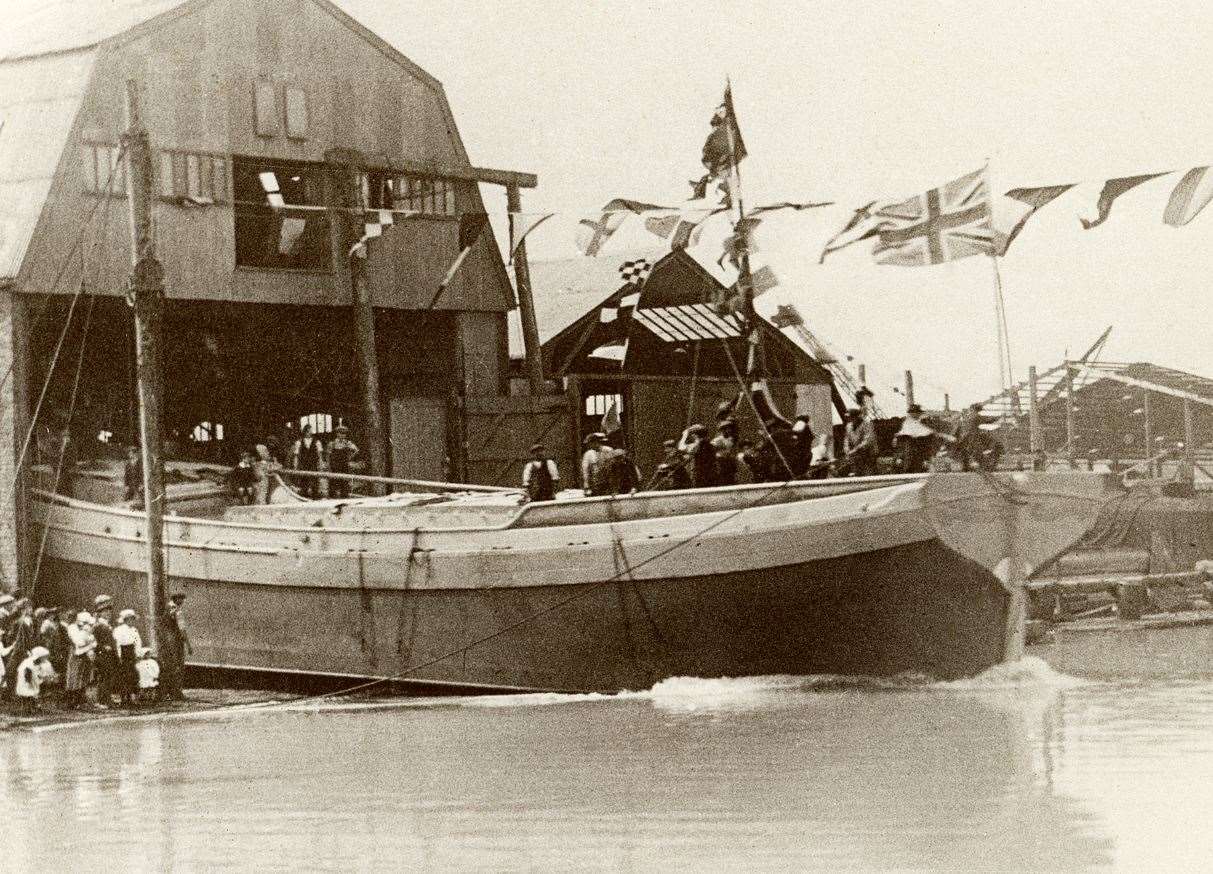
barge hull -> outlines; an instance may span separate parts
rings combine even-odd
[[[932,538],[885,549],[755,571],[554,586],[430,590],[261,586],[215,580],[172,578],[171,589],[189,592],[185,617],[194,648],[192,663],[242,670],[399,679],[402,685],[449,684],[460,689],[594,691],[647,688],[665,677],[784,674],[893,675],[909,672],[944,679],[973,675],[1002,660],[1008,594],[992,573]],[[122,605],[145,602],[144,576],[134,571],[45,557],[38,594],[47,603],[85,603],[104,591]]]

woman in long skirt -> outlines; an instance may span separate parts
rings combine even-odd
[[[79,612],[76,618],[76,622],[68,627],[68,633],[72,646],[68,656],[64,683],[65,705],[70,708],[81,707],[85,701],[85,691],[91,680],[93,654],[97,644],[91,630],[92,618],[88,612]]]
[[[137,613],[131,609],[123,609],[119,615],[119,623],[114,629],[114,636],[118,659],[118,668],[116,680],[116,689],[119,693],[122,705],[131,706],[136,699],[139,684],[137,667],[138,655],[142,648],[141,636],[135,624]]]

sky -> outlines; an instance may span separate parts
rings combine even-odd
[[[749,155],[741,169],[746,203],[833,199],[840,207],[772,220],[757,239],[784,284],[773,295],[796,304],[813,329],[841,354],[866,363],[870,381],[894,412],[904,369],[913,369],[920,402],[979,400],[1000,388],[991,261],[982,257],[925,269],[875,266],[862,243],[819,267],[815,253],[853,207],[877,198],[907,197],[986,165],[995,192],[1015,187],[1089,181],[1035,218],[1000,264],[1014,375],[1022,380],[1030,363],[1044,369],[1082,351],[1109,325],[1115,326],[1103,360],[1147,360],[1213,377],[1209,277],[1213,263],[1213,207],[1181,230],[1161,224],[1165,179],[1122,196],[1108,222],[1089,232],[1081,228],[1103,178],[1213,164],[1213,117],[1206,109],[1213,86],[1213,18],[1200,3],[1050,2],[719,2],[529,2],[341,0],[342,6],[443,82],[473,164],[538,173],[539,189],[524,192],[524,210],[563,212],[529,238],[532,260],[570,256],[573,217],[620,195],[675,206],[687,197],[711,114],[729,78]],[[494,191],[485,203],[500,223],[505,200]]]

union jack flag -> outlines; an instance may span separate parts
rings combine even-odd
[[[976,255],[990,255],[994,251],[990,201],[983,169],[899,203],[882,205],[874,213],[879,239],[872,252],[877,263],[910,266],[932,265]]]

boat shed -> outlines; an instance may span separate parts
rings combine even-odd
[[[661,460],[663,440],[679,437],[684,428],[696,421],[712,427],[717,408],[724,401],[736,401],[745,382],[749,343],[736,316],[719,313],[712,303],[726,297],[726,288],[687,251],[676,249],[663,256],[640,283],[620,282],[588,290],[564,279],[555,281],[541,263],[533,264],[537,315],[541,330],[545,376],[563,385],[575,410],[579,436],[610,428],[602,423],[618,415],[622,440],[643,472],[651,472]],[[760,321],[762,366],[774,405],[786,418],[806,413],[818,426],[819,437],[828,437],[835,396],[830,372],[774,325]],[[748,402],[741,402],[734,409],[744,439],[760,436],[760,426]]]
[[[0,41],[0,332],[0,494],[17,505],[0,513],[0,576],[12,585],[22,501],[18,461],[28,462],[41,442],[36,435],[68,425],[79,455],[96,450],[97,435],[113,444],[133,442],[136,431],[132,321],[126,297],[132,261],[124,158],[128,82],[134,81],[153,152],[155,239],[166,280],[164,425],[168,456],[229,462],[255,438],[291,439],[305,423],[323,435],[344,419],[363,446],[360,368],[377,367],[386,464],[396,476],[433,479],[516,474],[515,450],[477,444],[484,458],[468,458],[464,418],[516,412],[509,399],[507,317],[516,297],[491,228],[484,229],[454,280],[437,296],[440,280],[460,250],[460,216],[485,212],[478,184],[498,184],[516,193],[538,183],[530,173],[478,168],[471,163],[441,83],[329,0],[108,0],[103,5],[64,0],[9,0]],[[366,287],[372,315],[371,346],[357,344],[355,309],[349,250],[363,235],[382,230],[366,243]]]
[[[1038,447],[1051,457],[1077,463],[1112,462],[1118,467],[1141,465],[1163,474],[1185,461],[1199,483],[1213,482],[1213,379],[1147,362],[1106,362],[1086,360],[1064,362],[1039,374],[1036,384],[1036,428],[1032,426],[1031,384],[1023,384],[986,404],[986,413],[999,416],[1005,424],[1003,435],[1012,454],[1025,454]]]

